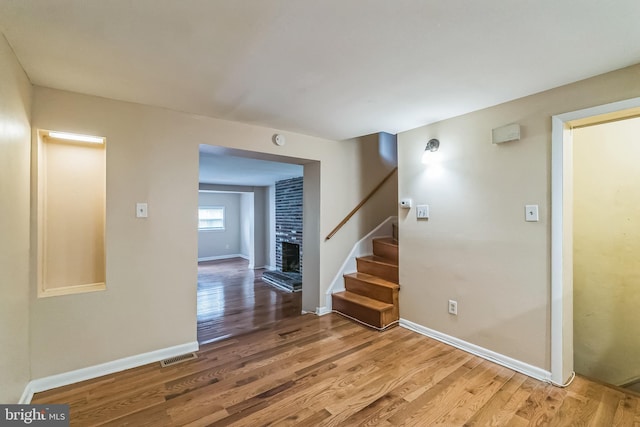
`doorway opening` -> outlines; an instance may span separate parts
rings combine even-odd
[[[206,145],[200,145],[199,191],[201,209],[204,197],[228,197],[228,204],[208,202],[211,206],[225,209],[225,232],[219,230],[199,231],[197,315],[198,321],[198,342],[202,344],[245,333],[286,317],[302,315],[305,300],[313,302],[314,293],[318,300],[319,277],[311,275],[303,282],[302,259],[303,247],[312,261],[319,261],[319,237],[302,240],[305,224],[315,216],[308,217],[302,206],[314,208],[313,200],[319,197],[319,162],[276,156]],[[301,223],[293,232],[293,240],[298,240],[298,260],[290,249],[285,264],[291,271],[286,274],[297,274],[297,292],[275,287],[264,279],[276,269],[282,271],[282,251],[280,240],[283,233],[276,227],[281,225],[276,219],[280,182],[300,181],[299,212],[295,212],[295,219]]]
[[[640,145],[636,143],[640,135],[640,117],[635,117],[573,128],[573,226],[574,350],[574,365],[576,373],[634,391],[640,391],[640,300],[640,193],[638,187],[640,172],[636,162],[640,157]]]
[[[626,119],[640,116],[640,98],[627,100],[563,114],[552,117],[551,196],[551,319],[551,381],[562,385],[571,379],[574,371],[574,206],[574,130],[582,127]]]

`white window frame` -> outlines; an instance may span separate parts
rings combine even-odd
[[[198,211],[198,231],[224,231],[226,224],[226,210],[224,206],[199,206]],[[221,221],[222,221],[222,225],[218,227],[202,227],[200,222],[204,220],[200,216],[202,210],[217,210],[222,212],[222,216]],[[214,220],[217,218],[213,218],[210,220]]]

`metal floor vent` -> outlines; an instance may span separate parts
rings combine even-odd
[[[161,366],[161,367],[165,367],[174,365],[183,362],[190,360],[196,359],[198,357],[196,353],[190,353],[182,355],[163,360],[160,362]]]

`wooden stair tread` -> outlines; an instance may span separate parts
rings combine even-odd
[[[379,243],[386,244],[392,246],[398,246],[398,241],[394,239],[391,237],[383,237],[381,238],[376,238],[372,239]]]
[[[387,265],[394,267],[398,267],[398,263],[396,261],[386,258],[374,255],[370,255],[368,256],[358,257],[358,259],[377,263]]]
[[[347,291],[341,291],[343,292],[334,293],[333,297],[342,299],[373,310],[382,312],[394,309],[393,308],[393,304],[390,304],[374,299]]]
[[[386,280],[377,276],[371,275],[366,273],[358,272],[354,272],[356,273],[345,274],[345,277],[349,277],[360,280],[366,282],[375,284],[379,286],[386,287],[392,289],[399,289],[400,285],[396,283]]]
[[[395,231],[393,237],[380,237],[372,239],[372,246],[373,254],[356,258],[357,271],[343,276],[345,291],[332,294],[332,305],[334,311],[371,327],[381,330],[397,324],[399,317],[398,301],[399,283],[398,243]]]

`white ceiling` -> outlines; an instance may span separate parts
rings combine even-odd
[[[263,159],[258,159],[247,157],[240,157],[244,154],[238,150],[228,150],[213,146],[205,145],[200,145],[199,178],[199,183],[248,186],[269,186],[278,181],[303,176],[303,166],[300,164],[286,163]]]
[[[395,133],[640,62],[640,1],[636,0],[321,0],[107,0],[0,0],[0,27],[34,84],[260,125],[334,139],[343,139],[381,131]]]

